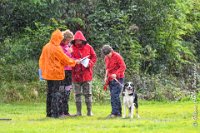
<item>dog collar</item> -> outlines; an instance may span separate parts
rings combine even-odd
[[[133,93],[130,93],[129,96],[133,96]]]

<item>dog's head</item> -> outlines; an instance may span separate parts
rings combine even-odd
[[[127,94],[134,93],[135,89],[134,88],[134,84],[131,82],[126,82],[124,85],[123,91],[127,91],[129,93]]]

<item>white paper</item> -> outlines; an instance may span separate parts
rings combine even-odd
[[[81,62],[81,63],[84,67],[88,67],[89,63],[89,61],[90,59],[86,57],[87,58],[82,59]]]
[[[90,55],[86,56],[79,61],[82,61],[89,57],[89,56]]]

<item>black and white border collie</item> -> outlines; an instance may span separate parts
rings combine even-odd
[[[134,109],[136,109],[136,114],[139,119],[140,117],[138,113],[138,97],[136,93],[135,94],[135,89],[133,84],[132,82],[128,82],[126,83],[125,83],[122,91],[123,101],[123,116],[121,117],[125,118],[126,116],[126,108],[130,109],[129,110],[129,116],[132,120],[133,117]]]

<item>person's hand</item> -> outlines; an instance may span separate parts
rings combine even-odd
[[[78,60],[75,60],[76,64],[80,64],[81,60],[80,62],[80,59],[76,59]]]
[[[107,77],[105,77],[104,80],[105,84],[107,81]]]
[[[112,74],[111,77],[114,79],[116,79],[117,75],[116,77],[116,74]]]

